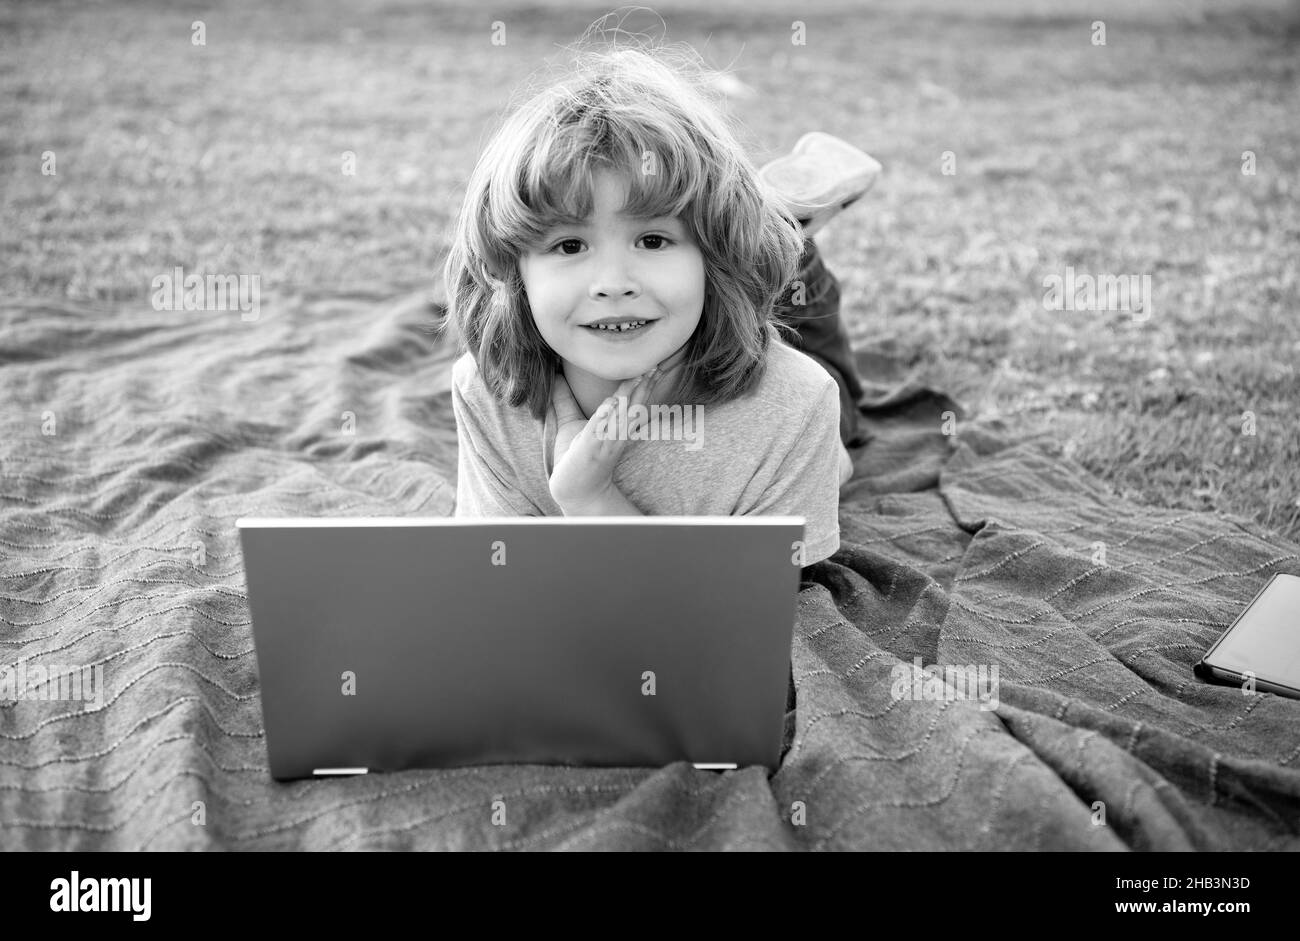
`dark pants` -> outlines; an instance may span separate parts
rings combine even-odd
[[[806,237],[796,282],[776,304],[776,317],[798,331],[799,343],[793,345],[822,365],[837,382],[840,392],[840,429],[842,442],[850,448],[864,445],[868,439],[859,423],[858,402],[863,393],[862,382],[857,372],[848,334],[840,314],[840,291],[838,281],[828,270],[813,240]],[[793,304],[799,281],[803,284],[804,305]]]

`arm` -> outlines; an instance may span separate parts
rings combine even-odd
[[[554,466],[550,474],[550,490],[552,499],[566,516],[644,516],[613,483],[613,471],[628,440],[608,426],[614,403],[622,396],[631,408],[644,403],[656,376],[656,369],[647,374],[626,380],[621,384],[616,395],[602,403],[590,418],[584,416],[564,376],[558,376],[553,389],[552,404],[556,417],[556,434],[554,444]],[[640,426],[640,420],[628,428],[630,433],[636,432]],[[648,376],[651,382],[641,382]]]
[[[581,504],[560,504],[565,516],[645,516],[642,512],[624,496],[618,488],[612,484],[594,498]]]
[[[457,493],[454,517],[485,517],[540,516],[543,512],[517,488],[512,470],[493,444],[490,433],[463,395],[460,385],[453,383],[452,400],[457,429],[458,454]]]
[[[806,559],[802,568],[835,554],[840,542],[839,511],[839,454],[842,446],[839,431],[839,393],[837,383],[828,376],[817,401],[812,404],[804,424],[771,480],[765,483],[763,492],[752,503],[740,509],[740,515],[771,515],[802,516],[806,519],[805,537]]]

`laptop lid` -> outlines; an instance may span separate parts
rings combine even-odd
[[[655,766],[685,760],[704,765],[778,764],[804,528],[804,517],[660,517],[604,517],[239,519],[271,774],[278,780],[330,773],[501,763]]]

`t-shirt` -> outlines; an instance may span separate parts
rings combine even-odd
[[[669,429],[661,440],[628,439],[612,478],[621,493],[644,514],[695,516],[786,515],[805,516],[805,566],[826,558],[839,549],[839,392],[837,383],[819,363],[780,340],[770,343],[767,367],[761,380],[747,394],[726,403],[687,408],[680,422],[659,423]],[[458,433],[457,517],[560,516],[563,512],[550,496],[549,481],[556,427],[553,407],[542,422],[533,417],[526,406],[512,407],[495,399],[485,385],[472,354],[465,352],[453,366],[453,405]]]

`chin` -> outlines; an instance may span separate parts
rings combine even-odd
[[[641,351],[635,354],[629,352],[615,361],[612,356],[597,363],[586,364],[579,360],[572,360],[591,374],[606,380],[620,382],[639,376],[655,366],[663,357],[656,351]]]

